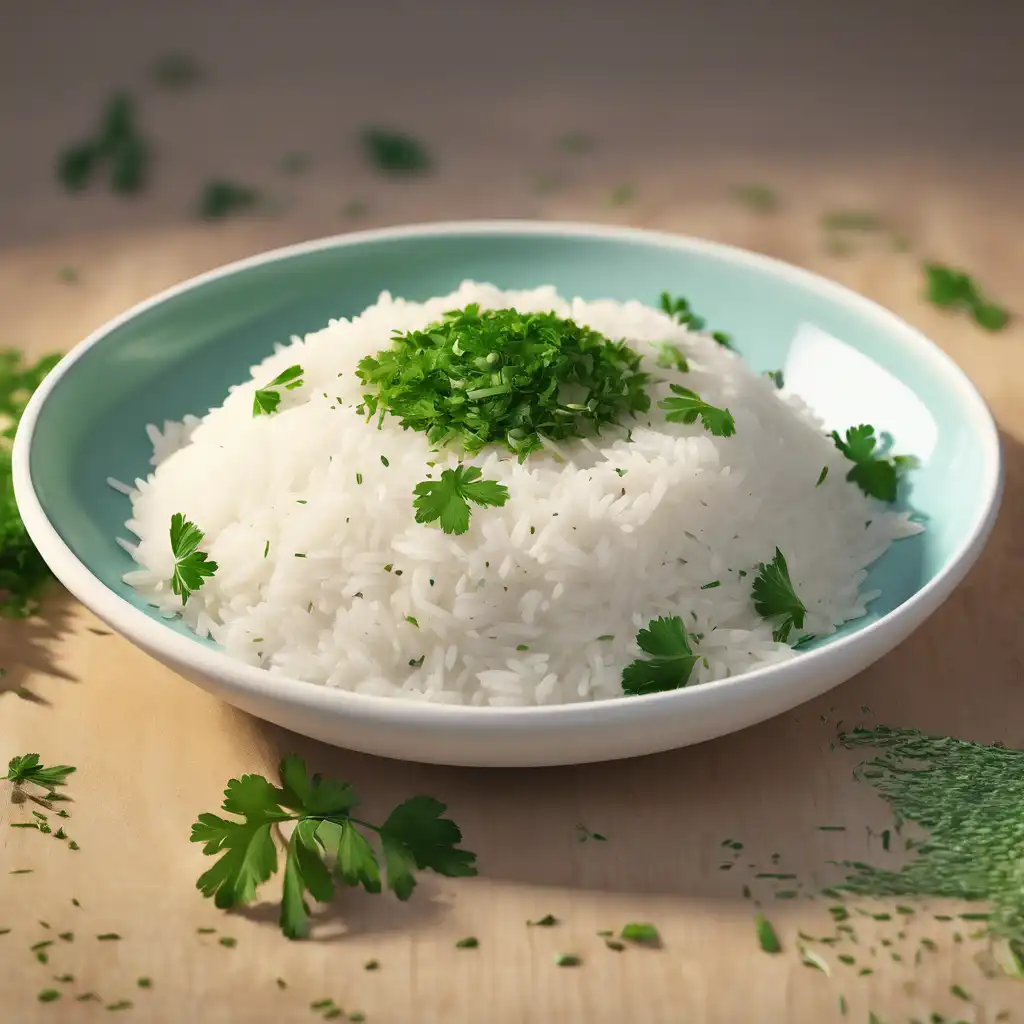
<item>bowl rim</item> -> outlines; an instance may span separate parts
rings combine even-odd
[[[344,233],[272,249],[193,276],[137,304],[97,328],[67,353],[32,396],[23,414],[11,455],[16,502],[28,533],[54,574],[70,593],[129,640],[167,664],[184,667],[200,677],[212,679],[236,695],[269,699],[315,712],[389,721],[396,726],[464,727],[499,720],[508,725],[607,724],[632,708],[637,718],[655,713],[679,713],[688,702],[715,700],[733,690],[739,698],[747,688],[782,683],[798,665],[801,677],[825,676],[831,660],[857,661],[862,668],[897,644],[945,600],[974,564],[995,522],[1004,486],[998,428],[980,392],[952,358],[920,331],[888,309],[845,286],[778,259],[733,246],[664,231],[566,221],[490,220],[428,222]],[[96,343],[140,314],[202,285],[267,264],[327,249],[357,246],[370,242],[453,235],[482,235],[571,237],[641,243],[707,255],[760,270],[810,290],[831,301],[854,308],[888,332],[897,334],[958,393],[962,412],[981,443],[979,456],[984,462],[978,509],[971,526],[939,572],[911,597],[872,623],[793,659],[692,688],[566,704],[513,707],[453,705],[357,693],[276,674],[243,663],[165,627],[106,586],[75,555],[53,527],[34,489],[30,459],[37,419],[53,388]]]

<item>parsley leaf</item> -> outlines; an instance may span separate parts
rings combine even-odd
[[[703,331],[706,326],[706,320],[694,313],[687,299],[680,297],[673,297],[667,292],[662,292],[660,298],[660,309],[679,323],[694,331]],[[733,348],[730,336],[720,331],[712,332],[713,339],[720,345],[729,349]]]
[[[379,128],[368,128],[363,131],[362,138],[363,145],[368,157],[377,170],[386,173],[409,174],[425,173],[431,169],[432,161],[424,145],[413,136],[406,134]]]
[[[480,479],[482,471],[475,467],[458,466],[455,470],[444,470],[439,481],[425,481],[417,484],[414,490],[417,523],[427,523],[439,520],[442,530],[448,534],[462,534],[467,532],[471,513],[469,502],[485,507],[491,506],[502,507],[510,496],[507,487],[499,482]]]
[[[172,516],[170,531],[170,542],[175,561],[174,571],[170,582],[173,594],[182,598],[182,605],[186,604],[191,593],[201,588],[205,578],[212,577],[218,569],[217,563],[209,559],[207,554],[198,550],[198,545],[202,542],[204,535],[193,523],[186,521],[183,514],[177,513]]]
[[[259,195],[254,189],[225,180],[216,179],[208,182],[201,193],[198,208],[201,218],[208,220],[218,220],[226,218],[232,214],[246,210],[256,205],[259,200]]]
[[[55,788],[66,784],[67,776],[76,771],[75,766],[59,765],[47,767],[40,764],[40,754],[30,753],[11,758],[7,775],[1,778],[17,785],[31,783],[52,792]]]
[[[844,439],[834,430],[831,435],[835,446],[855,465],[847,472],[846,479],[855,484],[868,496],[888,502],[896,501],[898,479],[901,472],[916,466],[917,460],[911,456],[898,456],[890,457],[878,453],[874,427],[862,424],[848,429]]]
[[[674,368],[681,372],[688,372],[689,368],[688,362],[678,346],[672,343],[665,342],[660,344],[660,350],[656,360],[658,366],[664,368]]]
[[[924,266],[926,278],[926,294],[929,301],[940,308],[959,308],[969,312],[977,324],[987,331],[1000,331],[1009,323],[1010,315],[1006,309],[987,299],[975,281],[965,272],[941,264],[929,263]]]
[[[694,392],[673,383],[669,386],[674,395],[658,401],[658,406],[667,412],[666,418],[667,422],[679,422],[692,425],[699,417],[704,428],[715,436],[728,437],[735,433],[735,422],[728,409],[715,407],[705,402]]]
[[[542,446],[542,439],[567,440],[599,432],[604,425],[650,409],[650,400],[644,388],[649,376],[640,369],[641,357],[624,342],[614,342],[594,330],[552,313],[521,313],[514,309],[484,310],[474,303],[445,314],[443,320],[423,330],[394,335],[391,347],[361,360],[356,373],[370,392],[363,395],[369,416],[391,414],[399,419],[403,427],[424,432],[433,447],[452,446],[473,453],[490,444],[503,444],[522,459]]]
[[[787,642],[793,628],[802,629],[807,609],[797,595],[790,578],[786,561],[781,551],[777,548],[772,562],[761,564],[753,584],[752,591],[755,610],[766,619],[779,617],[783,620],[773,629],[773,639],[777,642]]]
[[[416,885],[415,871],[429,869],[451,878],[475,874],[475,854],[457,847],[462,838],[458,825],[443,816],[445,805],[429,796],[414,797],[399,805],[379,828],[351,815],[357,801],[351,785],[308,775],[305,762],[290,754],[279,765],[280,788],[262,776],[248,775],[229,781],[222,809],[242,821],[205,812],[192,826],[191,841],[204,843],[204,853],[221,858],[197,880],[197,887],[223,909],[248,903],[256,898],[258,886],[270,879],[278,867],[273,827],[289,821],[296,824],[286,843],[285,869],[280,918],[281,930],[290,938],[304,938],[309,932],[308,896],[321,903],[333,899],[336,881],[349,886],[361,885],[369,892],[381,892],[379,856],[363,832],[377,833],[386,865],[388,886],[402,901],[410,897]]]
[[[629,695],[639,695],[676,689],[686,686],[694,666],[700,657],[692,652],[683,620],[678,616],[651,619],[648,627],[639,631],[636,640],[640,650],[649,655],[650,659],[637,659],[624,668],[622,675],[623,691]]]
[[[303,385],[303,378],[304,371],[301,365],[296,364],[284,370],[268,384],[254,393],[253,416],[270,415],[277,411],[281,398],[280,388],[287,390],[293,390]]]

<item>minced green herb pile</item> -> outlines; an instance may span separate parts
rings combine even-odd
[[[522,459],[542,447],[542,437],[557,441],[587,436],[651,407],[645,388],[649,376],[640,369],[641,357],[626,344],[609,340],[596,331],[550,313],[524,313],[511,309],[481,311],[478,305],[471,304],[422,331],[395,334],[391,347],[361,361],[357,372],[367,390],[364,396],[368,416],[391,414],[406,428],[424,432],[433,445],[457,447],[472,454],[491,444],[504,445]]]
[[[857,777],[870,783],[891,806],[898,826],[916,824],[929,833],[927,840],[913,848],[915,857],[898,871],[858,863],[843,888],[852,893],[880,897],[942,897],[990,901],[989,930],[1024,948],[1024,751],[984,745],[950,737],[930,736],[911,729],[855,729],[839,738],[850,749],[879,748],[882,752],[856,769]]]
[[[15,503],[11,458],[11,448],[16,429],[29,399],[46,375],[60,359],[59,355],[47,356],[32,364],[26,364],[21,353],[11,350],[0,351],[0,617],[26,618],[32,612],[35,600],[50,577],[49,570],[30,540]]]

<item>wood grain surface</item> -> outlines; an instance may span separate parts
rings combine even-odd
[[[0,199],[0,343],[39,353],[66,349],[131,304],[203,270],[278,245],[360,227],[474,216],[541,217],[652,226],[742,245],[818,271],[880,301],[929,334],[964,368],[989,400],[1001,427],[1006,467],[1005,506],[985,555],[952,599],[912,638],[862,676],[792,713],[713,743],[629,762],[542,771],[458,770],[379,760],[310,742],[218,703],[120,639],[59,591],[31,622],[0,622],[0,762],[27,750],[79,767],[71,781],[68,828],[80,851],[33,831],[5,827],[28,813],[0,783],[0,931],[0,1022],[105,1020],[107,1010],[73,997],[92,990],[107,1004],[131,1000],[126,1018],[156,1023],[317,1020],[310,1002],[327,997],[374,1024],[511,1022],[795,1022],[927,1020],[932,1012],[982,1024],[1005,1008],[1024,1021],[1024,987],[984,976],[976,961],[983,940],[953,941],[954,928],[919,912],[896,948],[881,944],[897,926],[864,918],[852,968],[827,951],[830,976],[801,964],[797,932],[824,933],[830,923],[822,900],[776,899],[763,871],[796,874],[806,893],[830,877],[829,860],[877,858],[887,810],[869,789],[851,780],[852,757],[829,748],[837,720],[879,722],[1024,747],[1022,596],[1024,557],[1024,326],[991,335],[923,303],[921,261],[932,257],[969,268],[992,294],[1024,313],[1024,189],[1020,153],[987,138],[969,149],[939,132],[918,143],[865,136],[852,146],[825,145],[794,106],[804,136],[769,146],[737,127],[726,144],[699,145],[650,123],[671,107],[663,90],[638,79],[627,92],[523,89],[474,97],[472,88],[441,74],[427,98],[411,83],[360,104],[351,98],[352,70],[337,71],[338,104],[324,96],[326,67],[242,60],[232,43],[227,3],[211,13],[209,34],[199,32],[199,5],[182,4],[183,22],[109,2],[97,5],[132,45],[127,71],[108,40],[78,58],[26,16],[0,44],[26,84],[36,51],[54,67],[24,108],[0,95],[5,140]],[[419,791],[444,799],[479,859],[480,877],[455,881],[426,876],[410,903],[349,893],[316,913],[313,940],[291,944],[278,933],[275,884],[243,913],[218,912],[193,886],[205,860],[187,836],[198,812],[216,810],[228,777],[267,772],[290,750],[303,754],[316,770],[355,782],[371,815]],[[93,118],[110,86],[136,89],[159,150],[151,193],[129,202],[98,193],[68,198],[52,181],[53,153]],[[365,114],[421,131],[439,157],[438,171],[422,181],[384,182],[363,165],[351,141]],[[203,225],[192,213],[199,184],[219,174],[250,182],[279,201],[276,212]],[[165,97],[146,82],[147,60],[170,44],[190,45],[215,72],[195,93]],[[838,208],[870,209],[890,226],[836,253],[820,224],[823,214]],[[242,34],[302,40],[347,22],[307,3],[305,37],[263,3]],[[665,948],[609,951],[597,933],[632,921],[656,922]],[[779,957],[760,951],[743,885],[750,884],[784,941]],[[783,200],[776,213],[758,215],[736,201],[731,189],[745,181],[771,185]],[[559,150],[557,136],[574,129],[594,135],[595,149],[575,156]],[[308,174],[286,177],[277,164],[292,149],[311,154]],[[884,99],[870,94],[853,122],[885,123]],[[722,870],[727,837],[745,844],[733,868]],[[915,965],[913,951],[923,935],[940,947]],[[583,957],[576,969],[555,966],[559,952]],[[41,1004],[36,995],[50,986],[63,992],[57,1003]],[[612,191],[628,183],[634,199],[613,206]],[[544,930],[525,924],[550,912],[560,923]],[[579,822],[608,837],[580,843]],[[352,199],[367,204],[358,221],[343,211]],[[468,934],[480,938],[476,951],[454,948]],[[47,964],[29,948],[49,938]],[[955,983],[973,995],[970,1004],[950,994]],[[76,283],[61,281],[61,267],[77,268]]]

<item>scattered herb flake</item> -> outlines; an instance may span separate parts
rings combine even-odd
[[[1008,311],[987,299],[975,281],[965,272],[938,263],[929,263],[924,266],[926,278],[926,292],[929,302],[941,308],[965,309],[980,327],[986,330],[995,332],[1003,329],[1011,319]]]
[[[582,959],[579,955],[563,953],[556,955],[555,962],[558,967],[574,967],[582,965]]]
[[[558,920],[553,914],[548,914],[543,917],[535,921],[526,921],[529,926],[550,927],[558,925]]]
[[[362,144],[369,159],[377,171],[389,174],[411,175],[425,173],[432,168],[432,160],[423,144],[411,135],[381,128],[370,127],[362,132]]]
[[[776,954],[781,952],[782,946],[772,925],[762,914],[758,913],[755,918],[755,928],[760,947],[765,953]]]
[[[479,939],[473,936],[469,936],[458,940],[455,944],[456,949],[475,949],[480,947]]]
[[[254,189],[222,179],[216,179],[207,183],[202,190],[198,205],[198,213],[203,220],[221,220],[233,215],[253,208],[259,201],[259,194]]]
[[[628,923],[622,929],[620,935],[621,939],[644,945],[661,946],[661,939],[658,930],[652,923]]]
[[[46,1003],[55,1001],[61,999],[61,993],[55,989],[44,989],[37,994],[38,1001]]]

